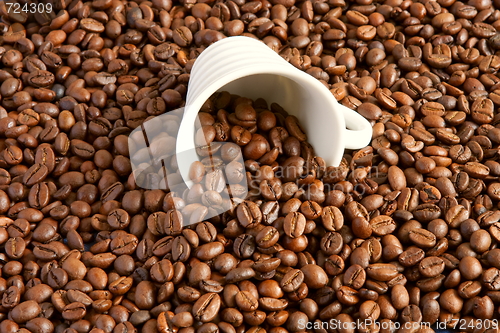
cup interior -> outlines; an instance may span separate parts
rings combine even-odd
[[[308,142],[313,146],[317,155],[323,157],[329,165],[338,165],[342,157],[345,145],[343,135],[345,131],[345,122],[342,114],[336,108],[337,102],[328,90],[318,86],[320,83],[311,77],[318,84],[313,84],[308,80],[301,78],[290,77],[274,74],[254,74],[237,79],[222,87],[219,91],[225,91],[253,99],[264,98],[270,107],[271,103],[277,103],[286,110],[289,114],[297,117],[308,138]]]

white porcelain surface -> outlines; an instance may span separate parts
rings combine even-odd
[[[345,149],[359,149],[369,144],[372,133],[372,128],[368,121],[356,112],[338,103],[329,90],[315,78],[291,65],[263,43],[249,37],[229,37],[213,44],[200,54],[191,71],[184,116],[181,123],[176,148],[177,152],[192,152],[177,162],[184,180],[189,180],[187,173],[192,162],[198,159],[195,152],[194,134],[197,115],[204,102],[216,91],[225,91],[252,99],[263,98],[270,104],[274,102],[282,106],[288,113],[297,117],[317,155],[325,159],[327,165],[338,166],[342,158]]]

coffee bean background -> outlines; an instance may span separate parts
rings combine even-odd
[[[500,1],[482,0],[355,0],[170,1],[64,0],[53,2],[54,12],[15,13],[0,1],[0,333],[173,332],[184,333],[303,332],[300,323],[375,319],[385,323],[461,321],[454,331],[490,333],[485,323],[500,316],[500,180],[500,114],[500,51]],[[293,65],[321,81],[342,104],[360,113],[374,125],[371,145],[359,151],[347,151],[339,167],[328,166],[314,152],[296,119],[278,105],[219,92],[204,104],[200,116],[207,141],[226,142],[220,153],[225,163],[235,158],[235,144],[242,148],[250,194],[244,201],[229,202],[229,211],[196,225],[181,228],[179,211],[194,215],[197,200],[219,203],[217,192],[172,194],[164,190],[144,190],[136,185],[129,158],[128,134],[146,121],[184,105],[191,69],[198,55],[209,45],[225,37],[242,35],[260,39]],[[399,332],[433,332],[426,328]],[[374,326],[358,332],[380,332]],[[308,332],[336,332],[320,329]]]

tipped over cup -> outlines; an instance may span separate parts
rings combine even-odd
[[[263,43],[248,37],[229,37],[214,43],[201,53],[191,70],[185,106],[149,120],[133,131],[129,137],[129,148],[132,167],[137,186],[147,189],[160,189],[170,191],[169,196],[183,198],[185,205],[177,207],[173,198],[166,215],[180,219],[183,226],[207,220],[228,210],[235,205],[244,201],[248,193],[247,177],[234,177],[246,174],[243,154],[240,147],[233,144],[240,151],[228,160],[220,157],[221,146],[231,143],[223,142],[203,142],[204,136],[199,135],[201,124],[198,114],[203,105],[214,93],[224,91],[254,100],[262,97],[269,105],[276,103],[285,109],[296,120],[291,126],[296,126],[312,146],[317,156],[322,157],[328,166],[339,166],[345,149],[359,149],[369,144],[372,134],[371,124],[358,113],[340,104],[324,85],[308,74],[294,67]]]

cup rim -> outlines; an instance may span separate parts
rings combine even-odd
[[[238,69],[220,77],[212,83],[195,97],[195,100],[186,101],[185,108],[193,108],[197,110],[195,115],[197,115],[203,104],[212,94],[218,91],[223,87],[228,84],[242,78],[255,75],[277,75],[285,77],[297,83],[312,84],[314,89],[310,89],[316,94],[321,96],[328,105],[325,105],[324,112],[328,112],[335,115],[337,121],[335,123],[338,130],[346,130],[345,120],[341,111],[335,107],[340,104],[325,86],[308,74],[297,69],[294,71],[284,67],[286,63],[279,67],[274,64],[270,66],[263,64],[256,68],[252,66]],[[343,136],[341,134],[341,140],[337,140],[337,144],[344,147]],[[184,116],[179,133],[181,130],[182,124],[186,118]],[[215,90],[212,86],[216,86]],[[194,139],[192,140],[194,145]]]

